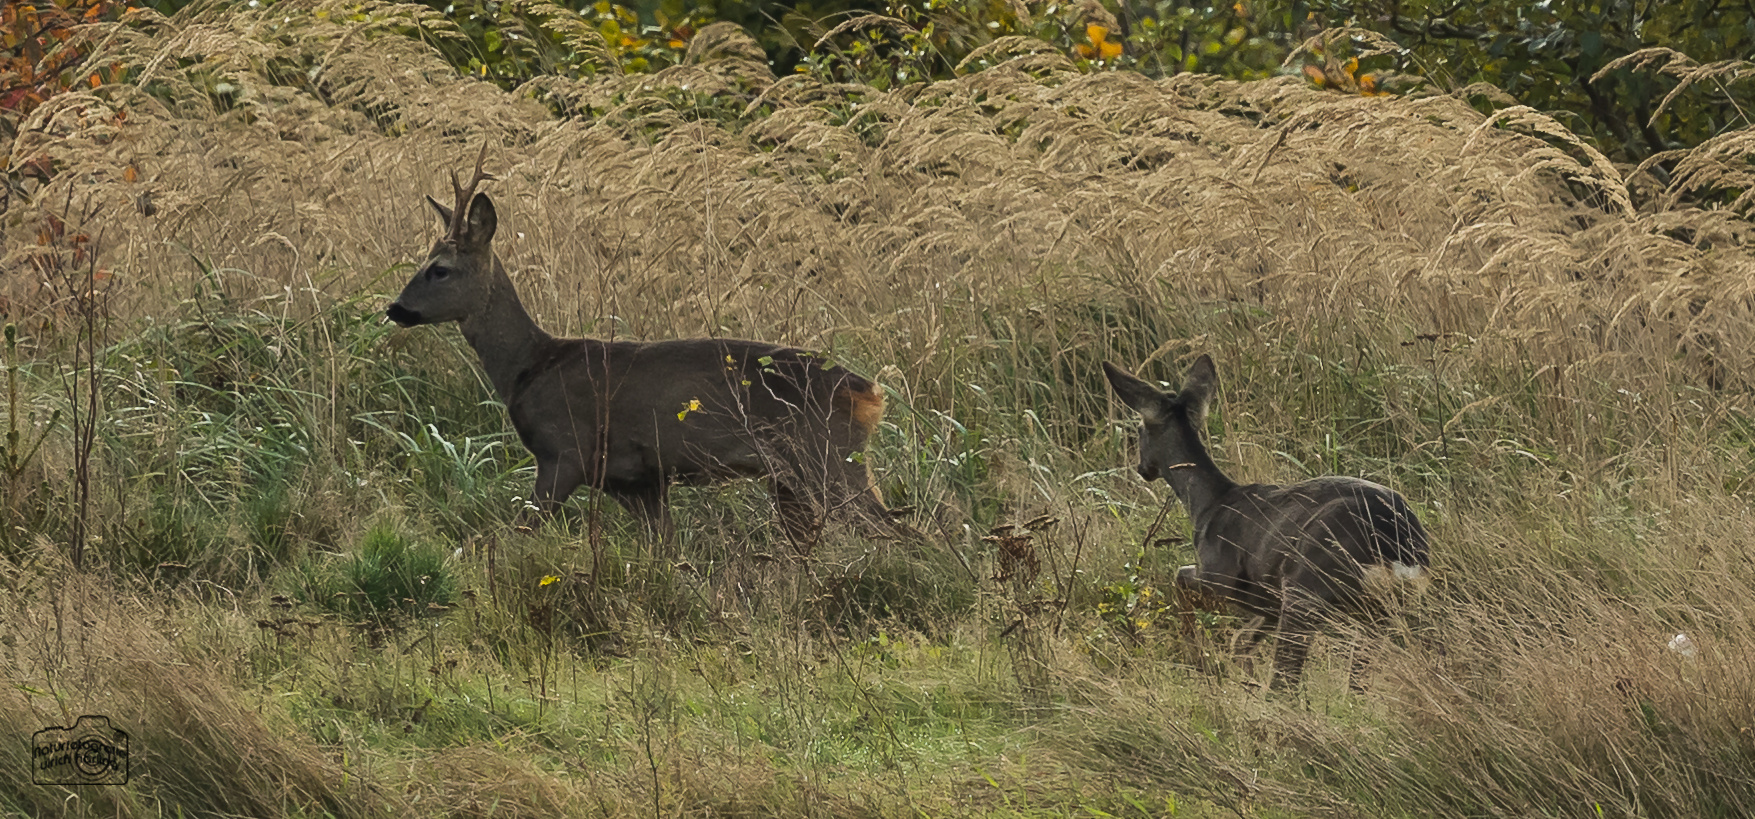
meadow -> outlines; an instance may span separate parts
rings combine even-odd
[[[128,81],[55,96],[19,128],[0,228],[6,428],[0,616],[0,766],[0,811],[19,816],[751,816],[1734,817],[1755,815],[1754,260],[1747,244],[1749,123],[1657,165],[1618,166],[1553,119],[1486,87],[1362,97],[1287,76],[1253,82],[1080,71],[1058,51],[1022,37],[999,39],[954,79],[886,90],[772,73],[739,29],[702,29],[682,65],[643,75],[540,79],[511,92],[459,74],[410,29],[425,13],[390,5],[311,3],[155,17],[108,32],[98,59],[142,67]],[[485,143],[501,225],[496,247],[536,319],[553,333],[622,338],[744,337],[817,349],[884,384],[890,408],[867,454],[883,494],[925,537],[913,544],[836,531],[809,556],[789,547],[757,482],[677,491],[678,543],[655,547],[617,506],[583,492],[551,526],[517,532],[534,471],[467,346],[452,327],[394,328],[381,314],[440,232],[423,195],[442,200]],[[1185,518],[1166,487],[1133,474],[1133,415],[1109,396],[1101,361],[1172,383],[1196,354],[1216,357],[1221,388],[1207,429],[1217,462],[1245,482],[1360,475],[1407,494],[1433,535],[1434,589],[1386,635],[1336,632],[1320,640],[1301,693],[1263,691],[1267,663],[1228,660],[1229,619],[1181,610],[1169,590],[1177,566],[1192,561]],[[35,786],[25,737],[99,713],[131,733],[127,786]],[[1352,652],[1372,652],[1363,694],[1345,684]]]

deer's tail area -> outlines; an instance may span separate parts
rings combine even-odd
[[[1372,497],[1367,502],[1377,562],[1363,567],[1365,587],[1379,593],[1394,590],[1410,592],[1417,596],[1427,590],[1431,584],[1429,536],[1406,500],[1397,494],[1386,492],[1384,497]]]
[[[835,388],[831,404],[834,410],[848,413],[861,439],[873,433],[881,419],[885,406],[885,398],[881,387],[873,381],[850,373]]]
[[[1409,593],[1416,597],[1427,591],[1431,583],[1431,576],[1428,567],[1406,564],[1398,561],[1362,566],[1361,584],[1366,592],[1377,597],[1385,597]]]

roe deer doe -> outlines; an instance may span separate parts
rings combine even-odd
[[[453,183],[456,204],[449,208],[427,197],[447,228],[399,296],[387,307],[387,317],[401,326],[458,322],[538,468],[532,502],[545,514],[553,513],[581,484],[595,487],[620,503],[662,541],[673,536],[667,492],[672,483],[705,484],[745,476],[767,476],[781,524],[800,550],[814,545],[824,514],[838,513],[885,532],[898,531],[879,498],[860,451],[885,408],[882,390],[873,382],[806,351],[754,341],[708,338],[647,342],[552,337],[533,322],[492,247],[497,221],[494,203],[475,186],[492,176],[482,173],[485,147],[468,186]]]
[[[1283,688],[1299,680],[1312,634],[1335,612],[1375,613],[1396,587],[1423,588],[1429,581],[1429,546],[1426,532],[1401,494],[1373,482],[1347,477],[1321,477],[1289,485],[1239,484],[1227,477],[1210,458],[1199,434],[1216,385],[1216,372],[1211,357],[1202,354],[1186,372],[1179,394],[1164,393],[1113,364],[1103,364],[1108,380],[1120,399],[1143,417],[1138,473],[1148,481],[1163,477],[1183,504],[1193,526],[1197,565],[1179,568],[1177,586],[1213,595],[1278,627],[1272,687]]]

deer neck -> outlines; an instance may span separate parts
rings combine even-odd
[[[1236,483],[1223,473],[1211,458],[1193,425],[1185,420],[1179,420],[1177,434],[1183,439],[1182,455],[1164,477],[1188,512],[1191,520],[1198,522],[1220,503],[1222,497],[1235,487]]]
[[[520,376],[533,365],[539,345],[552,338],[536,324],[524,307],[513,284],[496,257],[492,263],[493,284],[486,305],[461,322],[461,330],[466,340],[476,352],[489,379],[502,402],[510,404],[514,388]]]

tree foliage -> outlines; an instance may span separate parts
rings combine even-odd
[[[1721,0],[1613,0],[1598,3],[1540,2],[1455,2],[1451,0],[1367,0],[1363,2],[1310,2],[1310,11],[1327,23],[1374,29],[1404,46],[1406,65],[1445,89],[1458,89],[1477,82],[1491,83],[1526,105],[1555,114],[1576,132],[1594,138],[1610,157],[1635,161],[1668,150],[1697,145],[1729,129],[1749,125],[1746,113],[1755,101],[1755,88],[1742,81],[1750,72],[1733,64],[1755,52],[1755,6]],[[1688,60],[1624,59],[1650,47],[1688,54]],[[1691,86],[1687,93],[1667,98],[1679,85]]]
[[[512,0],[424,0],[456,28],[442,37],[415,25],[405,33],[431,41],[459,70],[512,88],[540,77],[650,72],[683,62],[694,35],[710,24],[727,21],[750,32],[777,75],[800,72],[882,88],[964,74],[1029,50],[1036,61],[1064,62],[1082,70],[1130,70],[1158,77],[1193,71],[1243,79],[1300,72],[1316,85],[1346,93],[1402,93],[1425,85],[1445,92],[1480,87],[1483,108],[1515,101],[1552,115],[1613,159],[1633,164],[1657,156],[1651,170],[1665,177],[1664,152],[1694,146],[1749,123],[1751,67],[1739,60],[1755,50],[1755,7],[1716,0],[1612,0],[1600,3],[1427,0],[1239,0],[1201,3],[1190,0]],[[75,33],[83,24],[119,19],[128,8],[117,0],[47,0],[0,5],[0,121],[12,122],[51,94],[104,77],[122,67],[85,68]],[[146,0],[158,12],[175,13],[194,0]]]
[[[13,122],[55,94],[83,85],[95,86],[114,79],[121,66],[86,66],[87,43],[74,35],[83,25],[118,20],[128,7],[115,0],[44,0],[34,3],[0,2],[0,136],[11,139]]]

